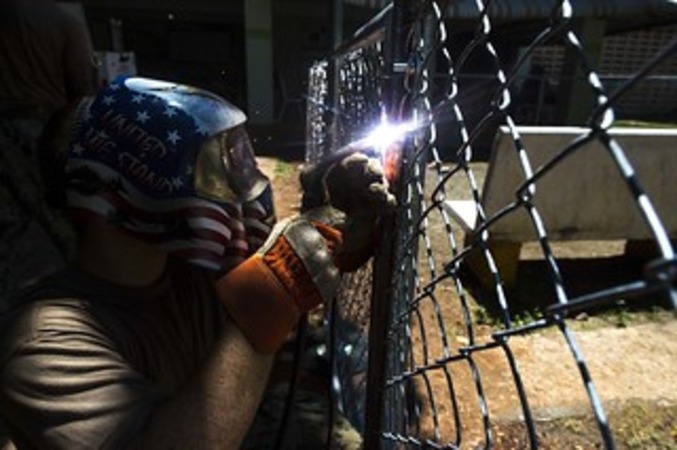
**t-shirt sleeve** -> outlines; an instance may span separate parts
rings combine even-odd
[[[27,440],[31,447],[57,449],[123,449],[138,435],[149,420],[153,411],[163,399],[162,393],[147,379],[128,365],[120,356],[114,344],[107,339],[86,311],[69,304],[34,307],[14,320],[3,333],[12,336],[11,341],[4,340],[0,355],[0,409],[13,435],[20,440]]]

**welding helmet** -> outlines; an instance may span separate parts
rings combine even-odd
[[[270,182],[258,168],[245,126],[246,116],[241,110],[213,93],[186,85],[145,78],[129,77],[117,79],[93,97],[83,99],[78,108],[68,151],[66,196],[68,206],[75,217],[99,216],[140,238],[160,246],[170,253],[210,269],[229,270],[254,252],[266,240],[275,219]]]

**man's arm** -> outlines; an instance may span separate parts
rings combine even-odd
[[[81,312],[80,301],[64,299],[25,308],[11,316],[11,326],[1,330],[5,340],[0,339],[0,410],[18,447],[62,449],[177,448],[236,449],[245,435],[258,406],[270,372],[272,356],[256,353],[232,321],[225,323],[201,366],[168,397],[166,390],[129,366],[119,353],[115,344],[99,333],[102,325]]]
[[[207,362],[194,379],[187,384],[176,396],[157,409],[144,433],[134,443],[131,448],[148,449],[188,448],[221,449],[237,449],[244,438],[258,408],[272,367],[273,355],[267,355],[256,352],[238,328],[232,324],[227,325],[217,341]]]

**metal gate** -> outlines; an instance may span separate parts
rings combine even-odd
[[[592,317],[620,317],[640,311],[666,311],[666,329],[674,333],[674,310],[677,305],[676,262],[671,237],[618,140],[609,131],[615,124],[614,105],[677,52],[677,39],[652,56],[634,76],[609,92],[590,62],[576,26],[578,2],[554,1],[522,54],[508,61],[494,43],[496,26],[491,1],[476,0],[474,14],[463,29],[456,29],[454,1],[408,1],[393,1],[324,62],[319,60],[309,71],[306,160],[314,163],[344,144],[362,137],[383,120],[417,124],[407,138],[394,188],[399,202],[397,213],[383,222],[381,242],[370,266],[346,278],[328,316],[336,405],[362,434],[366,448],[571,448],[588,443],[552,435],[553,425],[573,415],[595,430],[591,445],[609,448],[628,443],[625,435],[619,437],[609,414],[617,405],[600,394],[587,351],[589,333],[581,327]],[[637,271],[610,270],[617,275],[608,285],[593,282],[604,277],[595,270],[576,270],[574,279],[565,275],[574,243],[559,243],[552,236],[535,200],[541,183],[556,168],[592,142],[599,142],[616,169],[650,232],[652,252]],[[592,100],[583,130],[544,163],[535,166],[516,123],[516,91],[532,52],[554,43],[564,48],[579,67]],[[523,179],[502,209],[489,213],[483,210],[481,189],[487,168],[484,158],[499,127],[508,130]],[[530,255],[537,275],[520,272],[522,287],[516,290],[508,281],[491,234],[497,224],[513,215],[523,215],[534,229]],[[445,208],[446,201],[458,197],[473,199],[478,223],[471,233],[462,229]],[[602,325],[591,332],[613,348],[621,349]],[[635,363],[656,357],[660,348],[627,357]],[[482,265],[485,277],[475,275],[469,267]],[[620,268],[632,263],[619,251]],[[548,403],[548,397],[564,396],[562,400]],[[469,77],[483,67],[482,77]],[[666,399],[673,412],[675,399]]]

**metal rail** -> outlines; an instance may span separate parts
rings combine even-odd
[[[426,125],[409,136],[396,189],[400,205],[395,215],[386,220],[377,257],[366,270],[345,279],[330,320],[335,354],[333,369],[335,393],[339,409],[363,435],[365,448],[536,448],[550,445],[534,407],[534,374],[520,368],[526,355],[515,344],[553,331],[572,363],[570,370],[576,373],[584,399],[579,402],[598,430],[594,444],[614,449],[619,439],[610,422],[604,397],[599,393],[573,323],[578,314],[591,315],[631,303],[672,310],[677,309],[676,265],[672,239],[619,142],[608,132],[617,120],[615,108],[641,82],[670,78],[653,72],[677,53],[677,41],[667,43],[634,74],[619,81],[615,75],[599,75],[578,32],[576,3],[565,0],[553,1],[549,18],[518,58],[505,57],[504,48],[494,43],[496,25],[489,12],[492,0],[475,0],[474,29],[462,41],[449,31],[454,25],[449,1],[394,1],[332,55],[312,68],[308,107],[308,161],[317,161],[342,144],[360,136],[384,116],[398,120],[415,119]],[[591,142],[599,142],[626,185],[630,197],[651,232],[655,253],[636,276],[625,275],[604,286],[593,284],[599,273],[583,274],[572,280],[564,275],[563,262],[536,200],[542,181]],[[584,79],[592,101],[583,133],[557,150],[555,158],[536,166],[517,126],[517,80],[528,66],[530,54],[543,45],[560,45],[579,66],[579,81]],[[500,125],[510,130],[522,180],[514,193],[514,200],[493,214],[483,210],[480,193],[487,165],[477,156]],[[521,280],[532,290],[510,288],[491,232],[499,223],[513,215],[524,215],[532,226],[540,277]],[[473,233],[466,233],[449,215],[443,204],[453,198],[473,199],[479,222]],[[498,400],[508,403],[517,420],[507,420]],[[484,280],[472,269],[479,263],[484,269]],[[504,431],[511,430],[513,441],[507,442]]]

